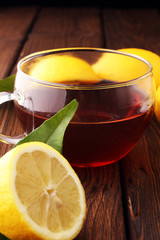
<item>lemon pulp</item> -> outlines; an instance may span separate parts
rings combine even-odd
[[[85,194],[82,186],[78,177],[67,161],[57,151],[45,144],[37,142],[21,144],[3,156],[0,160],[0,177],[4,179],[0,183],[0,195],[1,193],[0,205],[3,206],[0,210],[0,232],[9,238],[18,240],[21,239],[54,239],[58,240],[69,239],[73,239],[78,234],[82,227],[84,220],[86,211]]]

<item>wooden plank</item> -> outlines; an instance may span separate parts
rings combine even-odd
[[[55,48],[70,47],[76,47],[80,46],[91,47],[101,46],[101,48],[103,44],[103,40],[101,29],[101,22],[99,16],[99,10],[94,8],[89,9],[81,8],[59,8],[61,9],[55,8],[44,8],[40,13],[38,18],[32,30],[24,47],[23,55],[36,51]],[[30,48],[33,47],[33,49]]]
[[[16,60],[17,54],[21,46],[20,42],[19,41],[5,40],[0,40],[0,54],[1,58],[0,65],[0,79],[4,77],[8,76],[12,68],[14,63]]]
[[[34,21],[38,12],[38,8],[36,7],[8,7],[4,8],[0,8],[0,39],[9,40],[19,40],[23,41],[26,34],[29,30],[32,25],[31,23]]]
[[[138,143],[134,149],[127,157],[122,160],[121,165],[123,180],[123,186],[128,207],[128,223],[130,230],[130,239],[152,239],[156,240],[160,239],[160,228],[159,224],[160,202],[159,196],[160,188],[160,164],[159,166],[160,158],[160,124],[154,119],[145,134]]]
[[[18,53],[25,38],[27,33],[28,32],[37,13],[37,8],[33,7],[26,7],[28,8],[20,7],[14,7],[12,8],[1,8],[0,11],[0,54],[1,58],[0,71],[0,78],[7,76],[10,72],[13,65],[16,60]]]
[[[114,164],[106,167],[87,169],[76,169],[77,172],[85,188],[87,203],[87,216],[84,227],[76,239],[79,240],[83,239],[92,240],[109,239],[126,240],[124,224],[120,182],[119,169],[119,164]],[[71,8],[73,9],[51,8],[44,8],[40,13],[30,34],[21,52],[20,57],[21,57],[35,51],[53,48],[76,46],[103,47],[103,35],[100,17],[99,9],[88,9],[83,8],[79,9]]]
[[[160,204],[159,193],[160,189],[159,185],[160,177],[160,167],[159,163],[160,157],[160,126],[154,117],[150,126],[136,146],[125,158],[120,161],[120,165],[122,180],[122,186],[125,203],[127,208],[126,213],[128,217],[126,221],[128,227],[129,239],[133,240],[138,239],[160,239],[160,229],[159,222]],[[105,9],[103,13],[106,41],[106,46],[113,49],[116,49],[124,47],[134,47],[147,49],[155,52],[158,54],[160,53],[159,46],[160,30],[160,15],[155,9],[149,10],[148,9],[142,10],[114,10],[114,11]]]
[[[87,200],[87,216],[85,224],[82,230],[76,239],[77,240],[85,240],[83,239],[92,240],[124,240],[126,239],[124,224],[123,212],[122,208],[121,189],[119,177],[119,171],[118,164],[117,163],[103,167],[88,169],[76,169],[77,174],[78,174],[85,189],[86,196]]]
[[[131,9],[127,10],[113,9],[115,10],[108,9],[103,10],[104,27],[105,31],[105,36],[107,47],[113,49],[133,47],[142,48],[154,51],[158,54],[160,54],[160,43],[159,38],[160,40],[159,21],[159,12],[155,9]]]
[[[9,75],[16,61],[26,36],[29,31],[33,21],[37,14],[38,10],[36,7],[15,7],[17,8],[11,7],[13,8],[0,8],[0,57],[1,55],[0,62],[0,79]],[[13,105],[10,103],[4,104],[0,107],[0,117],[1,121],[0,128],[2,133],[10,135],[11,134],[13,135],[18,133],[21,127],[18,121],[15,116],[15,112],[13,110]],[[7,151],[12,147],[4,144],[0,143],[0,157]]]
[[[94,38],[97,34],[100,42],[102,34],[100,26],[99,9],[95,8],[81,8],[43,8],[43,11],[40,13],[38,21],[35,24],[32,33],[37,34],[54,36],[55,37],[64,37],[64,39],[67,35],[71,36],[74,35],[75,39],[80,35],[86,38],[86,37],[90,37]]]

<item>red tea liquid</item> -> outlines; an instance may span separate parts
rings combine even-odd
[[[63,151],[64,155],[70,162],[74,166],[86,166],[86,162],[88,166],[99,166],[108,164],[118,160],[125,156],[134,146],[148,125],[150,121],[152,114],[152,110],[151,112],[145,113],[135,116],[131,117],[121,120],[96,123],[71,123],[68,127],[64,139],[64,149]]]
[[[105,165],[117,161],[127,154],[135,145],[147,127],[153,115],[153,106],[148,106],[147,102],[148,98],[143,91],[135,87],[127,87],[129,86],[117,89],[101,90],[94,90],[90,91],[86,90],[74,90],[65,92],[66,104],[75,98],[76,98],[79,103],[78,109],[74,117],[66,130],[64,138],[63,150],[63,154],[73,166],[86,167],[92,167]],[[41,111],[36,111],[32,112],[24,107],[15,102],[15,107],[23,128],[28,133],[34,128],[38,127],[44,120],[55,114],[56,110],[54,112],[54,106],[61,105],[60,98],[58,98],[56,104],[54,103],[51,110],[49,112]],[[41,100],[42,93],[36,91],[28,94],[34,96],[32,100],[34,106],[40,105],[42,109],[45,109],[46,102],[53,102],[48,98],[52,99],[52,95],[54,95],[54,91],[56,91],[56,96],[65,94],[59,90],[52,90],[52,93],[47,90],[43,92],[43,94],[47,99],[45,103]],[[35,99],[39,99],[36,103]]]

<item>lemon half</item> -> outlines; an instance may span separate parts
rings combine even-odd
[[[101,78],[101,79],[108,80],[115,82],[123,82],[141,77],[142,76],[147,72],[148,72],[148,66],[139,60],[135,58],[127,56],[123,54],[109,53],[103,53],[99,60],[91,66],[93,67],[93,68],[97,76]]]
[[[91,83],[98,82],[100,80],[88,62],[79,58],[73,56],[67,55],[53,55],[49,56],[44,56],[39,58],[32,64],[28,73],[31,76],[37,79],[50,82],[59,83],[63,83],[72,81],[77,82],[75,81],[87,82],[91,81]]]
[[[66,240],[73,239],[80,231],[85,218],[86,210],[86,203],[84,190],[78,177],[65,158],[51,147],[43,143],[37,142],[31,142],[29,143],[25,143],[16,147],[4,155],[0,160],[0,210],[0,232],[10,239],[23,240],[45,239],[52,240]]]

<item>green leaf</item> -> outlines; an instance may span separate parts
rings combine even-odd
[[[44,122],[41,126],[37,128],[27,136],[17,143],[14,147],[18,145],[26,142],[37,141],[43,142],[51,146],[61,153],[62,153],[63,139],[65,131],[69,123],[73,117],[76,111],[78,106],[78,102],[76,100],[72,100],[71,102],[56,114],[52,117]],[[0,80],[0,92],[3,91],[13,91],[14,86],[15,74],[4,79]],[[9,240],[9,239],[0,233],[0,240]]]
[[[62,153],[63,139],[66,128],[74,115],[76,111],[78,106],[78,102],[76,100],[72,100],[71,102],[56,114],[52,117],[44,122],[41,126],[37,128],[27,136],[16,144],[14,147],[18,145],[26,142],[37,141],[43,142],[51,146],[61,153]],[[0,233],[0,240],[9,240],[9,239]]]
[[[0,80],[0,92],[6,91],[7,92],[12,92],[14,88],[15,75],[12,75],[10,76]]]
[[[66,106],[56,114],[52,117],[44,122],[41,126],[37,128],[27,136],[18,142],[14,147],[18,145],[26,142],[37,141],[43,142],[51,146],[61,153],[62,153],[63,139],[66,128],[74,115],[76,111],[78,106],[78,102],[74,99]]]

